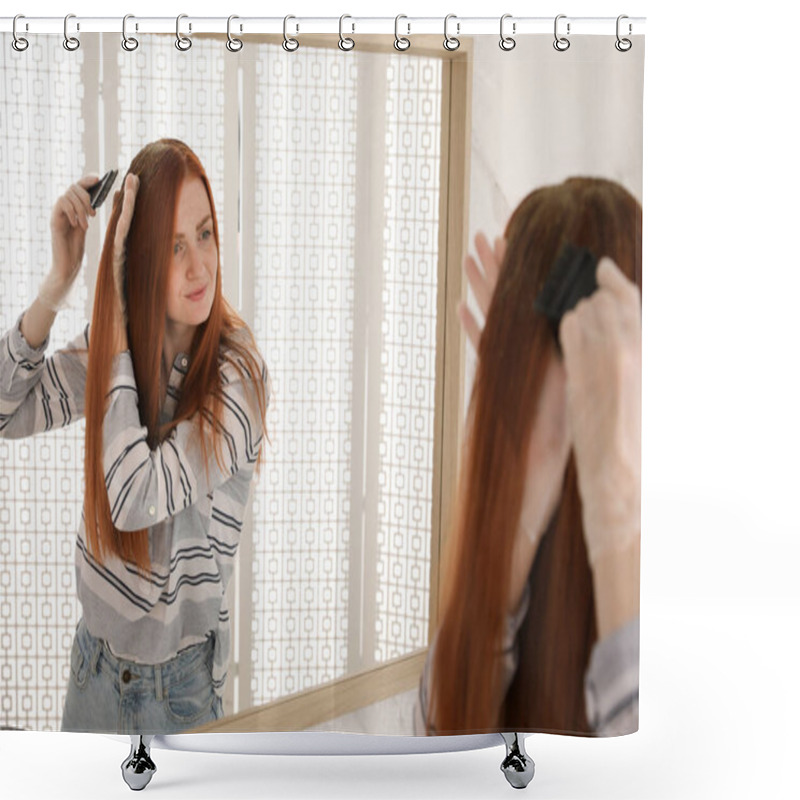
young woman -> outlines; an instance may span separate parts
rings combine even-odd
[[[45,357],[51,325],[80,269],[92,210],[87,190],[97,178],[88,176],[73,184],[55,204],[51,217],[53,266],[36,299],[0,341],[0,436],[15,438],[35,435],[85,419],[85,497],[76,550],[77,589],[82,611],[72,648],[70,676],[61,729],[143,734],[176,732],[220,718],[230,645],[228,583],[232,573],[252,478],[260,466],[269,388],[267,368],[249,329],[222,296],[219,266],[219,237],[212,193],[204,170],[196,155],[181,141],[166,139],[147,145],[136,155],[114,203],[99,264],[91,324],[65,348]]]
[[[486,320],[482,333],[465,306],[459,309],[462,322],[479,355],[479,362],[470,404],[454,527],[448,544],[442,621],[421,682],[418,729],[441,734],[495,731],[538,731],[604,734],[634,732],[638,727],[638,630],[641,408],[641,210],[635,199],[619,185],[602,179],[575,178],[532,192],[516,209],[494,251],[481,236],[476,241],[484,271],[469,257],[464,266]],[[596,291],[563,317],[556,340],[549,321],[533,307],[564,244],[589,249],[598,258]]]

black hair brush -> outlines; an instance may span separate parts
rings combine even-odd
[[[534,302],[534,309],[549,320],[553,332],[560,349],[559,328],[562,317],[576,306],[581,299],[591,296],[598,288],[596,273],[598,259],[590,250],[566,243],[562,248],[547,277],[541,291]]]

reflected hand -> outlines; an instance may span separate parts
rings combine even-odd
[[[594,566],[603,553],[622,549],[638,540],[640,529],[641,459],[641,299],[638,287],[624,276],[611,259],[603,258],[597,268],[598,290],[562,318],[560,335],[567,381],[567,413],[574,446],[583,511],[584,531],[590,563]]]
[[[497,237],[492,248],[483,233],[477,233],[475,240],[475,246],[481,263],[481,267],[470,254],[465,257],[463,267],[467,278],[482,314],[486,317],[497,282],[501,265],[505,255],[506,247],[505,239]],[[468,337],[477,352],[482,330],[465,301],[461,301],[458,307],[458,317]]]

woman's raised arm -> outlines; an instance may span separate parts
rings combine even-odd
[[[68,295],[81,268],[89,219],[96,214],[90,203],[88,189],[98,178],[89,174],[70,186],[54,205],[50,219],[52,254],[51,270],[40,286],[37,298],[0,340],[0,438],[21,438],[70,424],[84,416],[85,382],[87,354],[74,351],[88,348],[88,327],[67,346],[48,359],[44,356],[53,322]]]
[[[64,348],[57,351],[49,358],[45,357],[49,334],[37,348],[31,347],[20,328],[25,317],[21,316],[12,328],[0,338],[0,438],[19,439],[66,426],[84,417],[85,411],[85,386],[88,355],[89,325]]]

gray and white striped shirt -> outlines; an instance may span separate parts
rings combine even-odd
[[[229,605],[226,589],[231,578],[252,478],[262,442],[260,419],[253,386],[246,387],[224,353],[220,364],[223,401],[223,463],[220,469],[211,447],[207,479],[194,420],[182,421],[161,445],[151,450],[146,440],[148,430],[140,422],[137,389],[129,350],[114,357],[109,403],[103,426],[103,463],[113,522],[120,531],[149,528],[152,574],[144,577],[120,559],[108,557],[102,566],[88,553],[83,515],[78,533],[75,558],[78,595],[89,632],[106,641],[117,657],[148,664],[163,663],[185,648],[215,635],[215,646],[212,679],[217,695],[223,692],[231,644]],[[64,348],[45,358],[49,335],[39,348],[32,348],[21,334],[22,315],[0,341],[0,438],[23,438],[68,425],[83,418],[88,354],[73,352],[88,347],[90,325]],[[178,353],[172,366],[160,419],[161,424],[172,420],[189,363],[189,354]],[[257,354],[268,403],[270,394],[269,376],[261,353]]]

